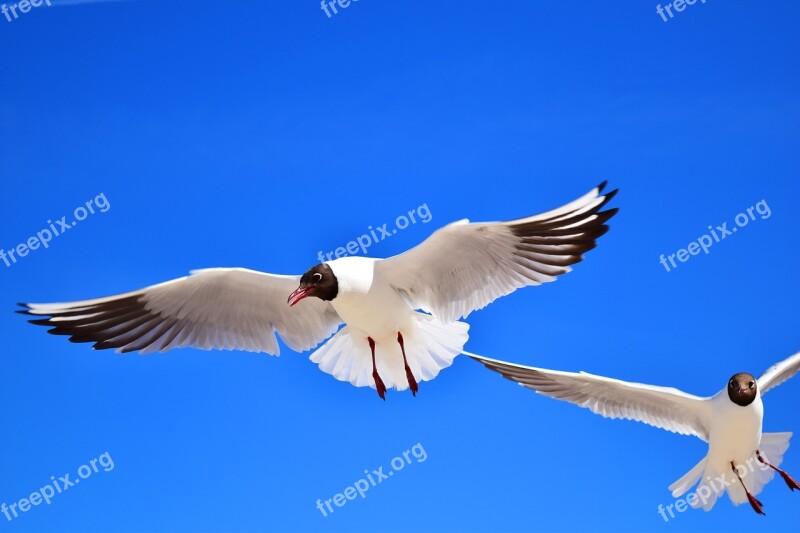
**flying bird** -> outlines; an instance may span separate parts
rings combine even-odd
[[[762,433],[763,408],[762,395],[800,372],[800,352],[771,367],[758,379],[747,373],[734,374],[723,389],[712,397],[698,397],[676,389],[622,381],[581,372],[575,373],[541,369],[504,362],[465,352],[464,353],[512,381],[546,396],[576,404],[604,417],[634,420],[683,435],[693,435],[708,443],[708,454],[685,475],[669,487],[674,498],[682,496],[701,479],[694,498],[686,498],[691,506],[709,511],[725,491],[736,506],[747,501],[757,513],[764,514],[762,503],[755,498],[777,471],[792,491],[800,488],[797,482],[779,467],[793,433]]]
[[[188,276],[116,296],[67,303],[23,304],[20,313],[43,317],[30,320],[34,324],[52,327],[50,334],[69,335],[72,342],[94,342],[93,348],[146,354],[184,347],[231,350],[235,349],[279,355],[276,332],[291,350],[306,351],[329,339],[309,357],[325,372],[354,385],[374,387],[383,400],[387,388],[410,389],[416,396],[419,381],[431,380],[459,354],[468,338],[468,325],[460,319],[519,288],[553,281],[570,270],[608,229],[606,223],[618,209],[601,210],[617,191],[603,194],[604,183],[564,206],[541,214],[506,222],[477,223],[461,220],[439,229],[417,247],[388,259],[346,257],[318,264],[300,276],[270,274],[241,268],[217,268],[192,271]]]

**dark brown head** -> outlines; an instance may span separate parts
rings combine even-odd
[[[303,299],[310,296],[316,297],[328,301],[332,300],[338,295],[338,281],[329,265],[323,263],[317,265],[310,269],[301,277],[299,286],[289,297],[287,303],[291,306],[293,306]]]
[[[756,379],[751,375],[747,373],[738,373],[731,377],[727,389],[730,400],[740,406],[748,406],[756,399],[758,391]]]

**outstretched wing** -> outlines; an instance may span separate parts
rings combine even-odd
[[[770,367],[757,381],[760,394],[762,395],[772,388],[776,387],[791,378],[800,371],[800,351],[785,360]]]
[[[688,394],[676,389],[627,382],[584,373],[573,373],[548,370],[508,363],[465,352],[464,353],[507,378],[548,397],[570,402],[607,418],[619,418],[633,420],[680,434],[696,436],[707,442],[710,417],[710,406],[707,399]]]
[[[463,220],[443,227],[418,246],[404,253],[378,262],[377,267],[394,288],[404,293],[415,307],[429,311],[445,322],[456,320],[519,288],[554,281],[556,277],[572,270],[569,266],[582,260],[582,254],[595,247],[595,240],[608,230],[606,223],[618,210],[599,211],[618,191],[601,195],[605,182],[580,198],[559,208],[538,215],[506,222],[473,223]]]
[[[48,332],[59,335],[69,335],[72,342],[94,342],[94,349],[116,348],[118,352],[139,351],[143,354],[183,347],[206,349],[239,349],[253,352],[280,353],[275,331],[293,350],[302,351],[312,348],[336,331],[342,321],[329,303],[312,297],[293,308],[286,304],[287,297],[299,283],[299,276],[280,276],[239,268],[219,268],[194,271],[188,276],[129,293],[104,298],[66,303],[42,304],[24,304],[23,314],[48,317],[29,321],[35,324],[53,327]]]

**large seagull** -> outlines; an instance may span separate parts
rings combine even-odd
[[[30,322],[51,327],[50,334],[69,335],[72,342],[93,342],[94,348],[146,354],[184,347],[262,352],[279,355],[276,332],[292,350],[306,351],[329,339],[309,357],[325,372],[354,385],[373,387],[384,400],[386,388],[409,389],[416,395],[419,381],[431,380],[461,352],[468,337],[468,325],[460,319],[519,288],[554,281],[595,246],[595,240],[608,230],[606,223],[618,209],[601,210],[617,192],[603,193],[605,182],[583,196],[559,208],[533,216],[505,222],[477,223],[461,220],[441,228],[414,249],[387,259],[347,257],[318,264],[301,276],[277,275],[239,268],[217,268],[192,271],[191,275],[135,291],[103,298],[65,303],[24,304],[21,313],[40,317]]]

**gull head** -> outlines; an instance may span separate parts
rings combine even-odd
[[[727,389],[728,395],[731,401],[736,404],[744,407],[749,405],[756,399],[758,392],[756,379],[751,374],[745,373],[737,373],[730,378]]]
[[[323,300],[329,301],[334,299],[338,293],[338,281],[332,269],[325,263],[314,266],[301,276],[299,288],[292,292],[287,301],[290,306],[293,306],[305,298],[311,296],[319,298]]]

